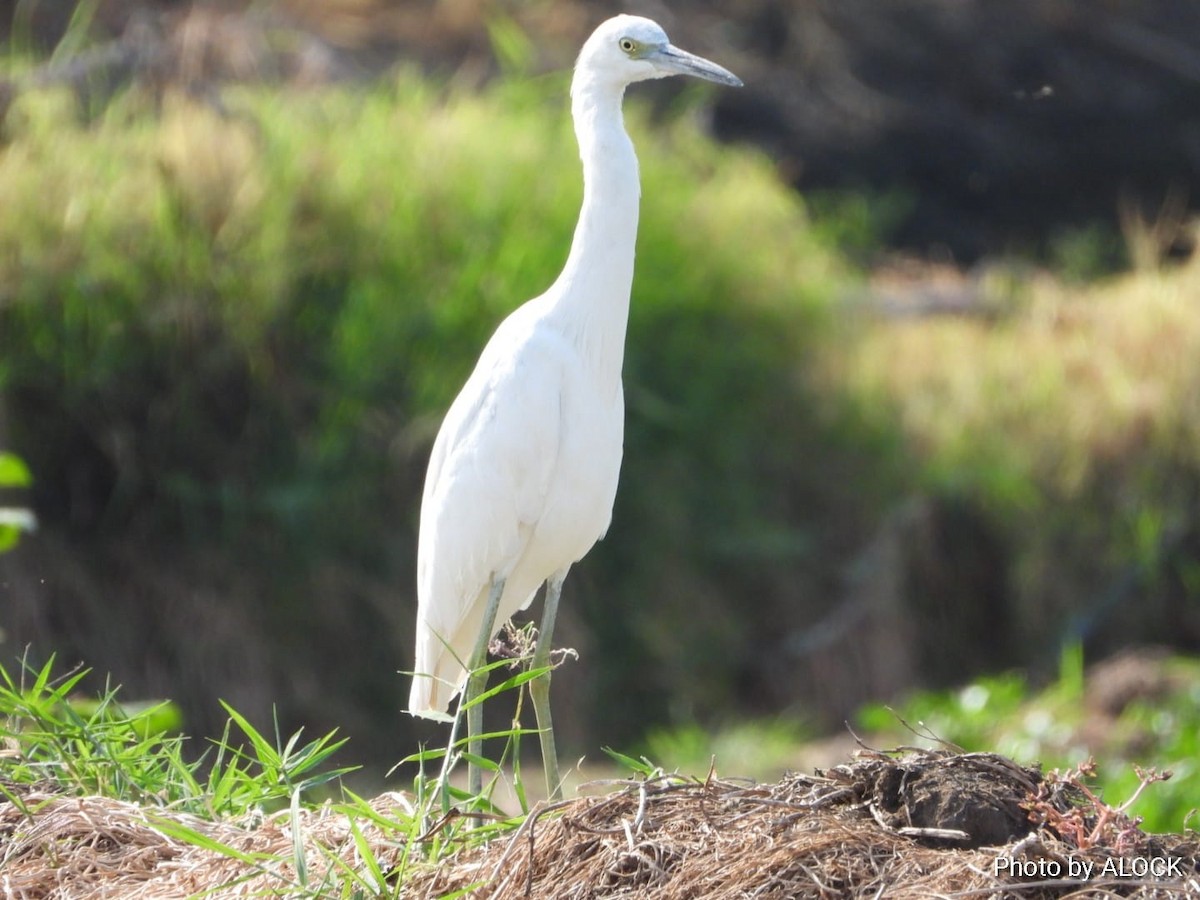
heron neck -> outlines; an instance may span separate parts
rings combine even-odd
[[[578,73],[572,87],[572,109],[583,169],[584,191],[581,212],[567,261],[552,290],[554,312],[566,332],[603,381],[619,385],[633,274],[640,191],[637,159],[630,139],[624,127],[621,106],[624,88],[587,80]]]

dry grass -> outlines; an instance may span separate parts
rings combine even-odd
[[[772,785],[667,777],[610,785],[608,792],[538,808],[516,832],[407,873],[402,881],[357,894],[345,892],[344,873],[364,871],[364,850],[394,883],[405,848],[381,823],[412,814],[403,796],[385,794],[371,805],[378,818],[356,816],[354,823],[334,807],[280,814],[254,822],[210,822],[97,797],[76,798],[25,788],[19,802],[0,806],[0,898],[139,898],[289,896],[373,896],[440,897],[462,891],[489,898],[542,897],[880,897],[1165,898],[1200,897],[1197,843],[1187,838],[1145,835],[1118,811],[1104,807],[1070,780],[1049,778],[992,754],[914,753],[901,757],[865,750],[855,761],[812,776],[792,776]],[[1095,867],[1092,878],[1016,876],[1003,872],[1004,859],[1044,865],[1049,861],[1090,861]],[[1098,876],[1106,859],[1180,859],[1169,878]],[[1047,824],[1069,816],[1092,824],[1090,845],[1079,846]],[[1036,827],[1025,813],[1030,803],[1036,807]]]
[[[201,895],[226,898],[302,895],[290,813],[285,812],[254,822],[211,821],[101,797],[71,797],[32,790],[20,797],[27,814],[11,802],[0,807],[0,896],[6,900],[100,900],[105,897],[126,900],[163,900]],[[364,864],[347,817],[327,805],[297,812],[306,883],[312,886],[331,882],[343,865],[361,872]],[[367,817],[358,817],[355,824],[369,846],[385,854],[391,838]],[[374,800],[371,807],[382,817],[396,811],[409,812],[403,797],[388,793]]]
[[[1113,847],[1077,848],[1049,829],[1035,829],[1024,815],[1022,799],[1043,777],[991,754],[917,753],[898,759],[867,751],[852,763],[815,776],[793,776],[773,785],[746,785],[714,779],[699,782],[665,778],[562,804],[541,820],[536,812],[510,841],[461,853],[438,871],[409,882],[414,896],[435,897],[480,883],[476,896],[493,899],[526,897],[652,897],[656,898],[797,897],[1155,897],[1200,896],[1193,845],[1165,845],[1143,834],[1124,852],[1162,858],[1188,853],[1187,878],[1158,882],[1116,878],[1016,880],[996,871],[1003,859],[1091,859],[1099,872]],[[1059,790],[1052,801],[1061,810],[1073,809],[1078,797],[1073,790]]]

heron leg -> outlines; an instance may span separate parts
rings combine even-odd
[[[536,648],[531,665],[533,669],[547,668],[546,673],[530,682],[530,691],[538,726],[547,788],[550,799],[554,801],[561,799],[562,793],[549,699],[551,676],[549,668],[553,633],[561,591],[566,571],[552,577],[547,584],[544,610]]]
[[[469,662],[470,672],[461,703],[465,705],[476,699],[486,687],[487,672],[481,671],[486,664],[489,644],[492,636],[500,600],[504,590],[505,578],[495,577],[491,585],[480,629],[472,656]],[[468,750],[471,756],[478,758],[482,756],[483,711],[482,704],[474,704],[467,709],[468,734]],[[476,798],[482,791],[482,769],[475,763],[469,760],[468,773],[468,787],[471,795]]]

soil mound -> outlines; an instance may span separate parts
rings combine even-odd
[[[491,841],[464,848],[435,865],[423,863],[421,849],[402,844],[413,809],[405,795],[384,794],[371,803],[374,812],[351,821],[334,804],[238,822],[217,821],[95,796],[67,796],[48,786],[2,784],[0,811],[0,898],[78,900],[207,897],[345,896],[336,885],[355,872],[359,888],[378,877],[380,896],[393,896],[405,867],[401,897],[570,898],[888,897],[893,898],[1200,898],[1200,843],[1195,835],[1147,835],[1123,810],[1105,805],[1086,787],[1086,766],[1062,776],[1019,765],[996,754],[917,751],[902,754],[865,751],[844,765],[763,785],[717,778],[685,779],[675,775],[592,785],[604,792],[534,809],[519,828]],[[432,825],[425,839],[447,836],[446,821]]]
[[[479,885],[475,896],[491,898],[695,897],[890,897],[1154,898],[1200,897],[1196,841],[1180,836],[1156,836],[1140,832],[1134,820],[1098,801],[1074,773],[1063,779],[991,754],[913,751],[903,756],[867,751],[852,762],[815,775],[794,775],[770,786],[718,780],[684,781],[672,776],[626,785],[611,794],[574,800],[532,814],[512,839],[458,855],[451,863],[412,884],[417,896],[439,896]]]

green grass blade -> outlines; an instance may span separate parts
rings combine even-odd
[[[480,693],[480,695],[469,702],[460,705],[460,711],[465,711],[493,697],[519,687],[549,672],[552,668],[548,666],[530,670],[523,670],[500,684]]]
[[[300,886],[304,888],[308,887],[308,865],[304,842],[304,832],[300,801],[301,793],[298,788],[292,794],[290,808],[290,818],[293,858],[293,866]]]
[[[658,769],[645,758],[636,759],[606,746],[601,749],[614,761],[638,775],[646,777],[651,777],[657,773]]]
[[[274,861],[275,857],[268,854],[245,852],[216,839],[195,828],[190,827],[175,819],[150,815],[148,820],[154,829],[169,837],[210,852],[233,859],[258,871],[266,871],[262,864]]]

